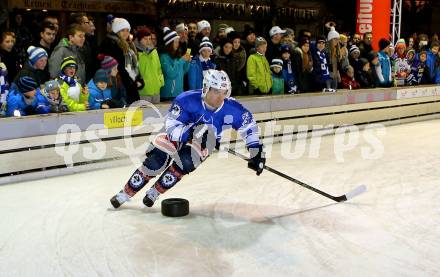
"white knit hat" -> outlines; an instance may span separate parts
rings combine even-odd
[[[205,20],[202,20],[197,23],[198,31],[199,32],[200,32],[204,29],[207,28],[211,28],[210,24],[209,22]]]
[[[202,41],[199,46],[199,54],[202,50],[206,49],[210,50],[212,54],[213,48],[213,46],[211,42],[210,42],[208,37],[204,37],[202,40]]]
[[[335,38],[339,38],[338,39],[340,38],[340,34],[334,29],[336,28],[332,26],[330,29],[329,33],[328,34],[327,40],[329,41]]]
[[[128,29],[130,32],[131,28],[129,23],[126,19],[122,18],[114,18],[113,22],[112,23],[112,30],[114,33],[118,33],[120,31],[124,29]]]
[[[233,27],[230,26],[225,29],[225,33],[226,35],[230,33],[231,32],[235,31]]]

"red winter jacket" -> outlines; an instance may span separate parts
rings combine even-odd
[[[350,77],[346,75],[343,75],[341,79],[342,88],[347,89],[360,89],[360,85],[355,79]]]

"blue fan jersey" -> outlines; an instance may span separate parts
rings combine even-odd
[[[202,90],[192,90],[180,94],[173,102],[166,117],[165,127],[169,140],[182,143],[188,142],[191,129],[200,124],[206,124],[213,128],[216,132],[217,140],[220,140],[223,131],[232,128],[238,131],[241,136],[246,142],[246,146],[251,148],[259,146],[259,130],[251,112],[249,111],[233,98],[225,99],[224,104],[215,110],[211,110],[207,107],[202,98]]]

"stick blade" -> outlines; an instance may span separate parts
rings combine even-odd
[[[359,195],[360,194],[364,193],[367,189],[368,188],[364,185],[360,185],[351,191],[346,194],[345,195],[347,200],[349,200]]]

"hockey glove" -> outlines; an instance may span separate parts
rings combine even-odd
[[[265,153],[263,150],[263,145],[260,145],[256,147],[250,147],[249,150],[250,154],[250,158],[248,161],[248,168],[249,168],[256,171],[257,176],[259,176],[262,172],[264,168],[265,162],[266,162]]]

